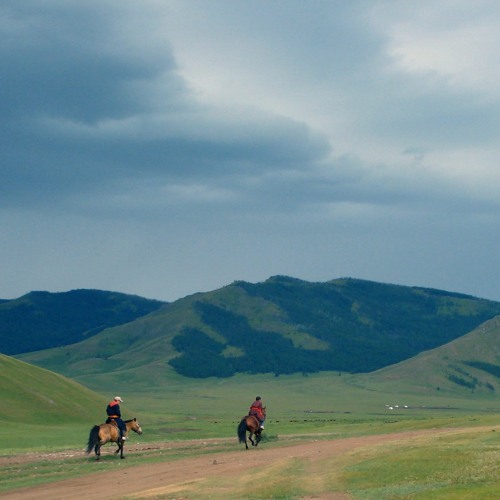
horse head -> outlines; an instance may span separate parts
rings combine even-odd
[[[137,434],[141,435],[143,431],[139,423],[136,418],[133,418],[132,420],[125,422],[130,424],[130,429],[137,433]]]

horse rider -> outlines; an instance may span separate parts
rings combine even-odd
[[[260,396],[257,396],[254,401],[250,407],[249,414],[249,416],[256,416],[259,421],[261,430],[262,429],[264,429],[265,416],[263,412],[264,407]]]
[[[108,417],[106,423],[116,422],[120,435],[119,439],[123,441],[127,439],[125,435],[126,433],[126,426],[124,422],[121,417],[120,403],[124,403],[120,396],[116,396],[107,406],[106,411]]]

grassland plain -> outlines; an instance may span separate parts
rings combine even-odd
[[[492,472],[499,469],[498,399],[486,395],[420,388],[412,393],[405,384],[389,393],[377,389],[372,383],[367,389],[356,376],[338,373],[323,373],[306,376],[240,375],[226,379],[202,379],[171,378],[170,383],[138,392],[128,391],[126,386],[100,387],[106,394],[86,390],[66,393],[71,398],[85,397],[85,404],[92,420],[69,414],[64,418],[48,421],[43,413],[31,412],[29,421],[22,422],[17,412],[12,419],[4,414],[0,431],[2,447],[0,453],[0,493],[24,486],[37,485],[95,473],[94,459],[82,453],[91,426],[101,421],[94,418],[104,412],[103,401],[117,393],[124,397],[123,412],[126,418],[137,417],[145,430],[143,436],[133,435],[127,446],[127,461],[116,460],[109,446],[98,473],[127,470],[146,464],[166,464],[166,475],[175,461],[202,459],[220,460],[228,453],[236,453],[240,457],[263,457],[262,453],[276,450],[268,464],[234,476],[210,477],[178,486],[176,491],[160,493],[156,498],[222,498],[267,498],[296,498],[328,492],[349,492],[352,498],[431,498],[436,492],[436,498],[485,498],[500,485]],[[422,438],[418,441],[401,439],[386,445],[382,437],[377,445],[369,446],[362,441],[358,447],[311,462],[311,456],[284,460],[279,451],[290,446],[324,443],[411,431],[441,431],[449,432],[449,438]],[[262,396],[269,412],[264,441],[259,449],[246,452],[236,439],[236,426],[257,393]],[[247,495],[249,486],[260,478],[253,497]],[[468,473],[460,485],[456,481],[467,463]]]
[[[69,499],[85,497],[89,499],[112,498],[202,499],[207,498],[256,499],[345,498],[364,499],[443,498],[447,499],[470,498],[495,498],[498,491],[498,452],[500,426],[430,429],[335,439],[323,436],[291,437],[265,443],[259,449],[235,451],[229,440],[202,440],[152,445],[148,447],[133,446],[126,463],[109,454],[99,463],[73,455],[34,455],[32,460],[11,460],[7,484],[2,482],[2,498],[9,499],[37,498],[41,500],[59,498]]]

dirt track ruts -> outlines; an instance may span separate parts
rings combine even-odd
[[[252,467],[264,468],[276,461],[288,458],[298,458],[312,462],[359,448],[403,440],[407,441],[421,436],[454,432],[461,432],[457,429],[428,429],[387,434],[345,438],[333,440],[314,440],[314,435],[308,442],[292,443],[285,446],[269,448],[262,446],[246,451],[241,444],[239,449],[234,451],[216,451],[197,457],[158,463],[126,467],[122,470],[113,470],[105,475],[92,473],[79,478],[69,479],[32,487],[19,489],[0,494],[1,499],[15,500],[36,498],[38,500],[67,500],[84,498],[90,500],[129,498],[145,498],[174,493],[181,490],[183,484],[211,477],[237,477],[246,473]],[[325,493],[323,495],[303,498],[346,499],[351,498],[346,492]],[[17,457],[10,457],[10,462],[15,461]],[[96,462],[96,467],[103,465]]]

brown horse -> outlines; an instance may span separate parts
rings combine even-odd
[[[119,438],[120,434],[117,425],[114,423],[105,423],[100,425],[96,425],[91,429],[86,451],[88,455],[93,448],[96,456],[96,460],[100,460],[100,447],[109,442],[117,442],[118,448],[114,453],[120,453],[120,458],[125,458],[123,454],[124,442]],[[127,436],[129,431],[132,430],[138,434],[142,434],[142,430],[140,425],[135,418],[124,421],[126,428],[125,437]]]
[[[262,430],[260,426],[260,422],[258,418],[254,415],[250,415],[242,418],[238,426],[237,430],[237,434],[239,439],[239,443],[244,443],[247,449],[249,449],[246,434],[248,430],[249,436],[248,438],[252,444],[252,446],[257,446],[261,440],[261,436]],[[265,417],[266,413],[265,408],[263,408],[263,414]],[[255,435],[255,441],[251,438]]]

